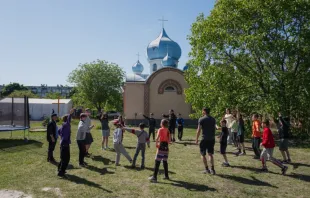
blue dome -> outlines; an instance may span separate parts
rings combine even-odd
[[[148,45],[147,50],[147,55],[149,60],[158,59],[163,59],[166,55],[169,49],[169,54],[173,59],[178,60],[181,56],[181,49],[179,45],[171,39],[169,37],[166,32],[164,28],[163,27],[162,31],[158,37]]]
[[[184,66],[183,68],[183,72],[184,71],[188,70],[189,66]]]
[[[132,67],[132,71],[136,74],[141,74],[142,73],[144,69],[143,65],[139,62],[139,59]]]
[[[162,63],[163,66],[166,67],[175,67],[177,66],[176,62],[178,62],[170,56],[171,55],[167,53],[167,55],[163,58]]]

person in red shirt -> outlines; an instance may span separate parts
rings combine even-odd
[[[154,174],[149,179],[151,182],[156,183],[157,181],[157,176],[159,169],[159,167],[162,160],[163,162],[165,175],[164,179],[167,180],[169,180],[168,169],[168,163],[167,163],[169,151],[168,144],[170,143],[171,139],[170,130],[169,132],[168,125],[168,120],[164,119],[161,122],[161,127],[158,131],[156,141],[156,145],[157,149],[155,161]]]
[[[282,172],[282,175],[285,175],[288,168],[288,167],[283,165],[280,161],[274,158],[273,157],[273,152],[275,145],[274,138],[272,133],[269,127],[270,125],[269,120],[265,120],[263,123],[263,128],[264,128],[263,132],[262,143],[259,145],[263,147],[263,151],[261,153],[262,169],[260,169],[264,172],[268,172],[268,171],[266,164],[267,159],[277,166],[281,168]]]
[[[261,142],[261,131],[260,133],[261,124],[258,118],[259,117],[258,114],[254,114],[252,118],[252,146],[254,153],[255,154],[254,159],[260,159],[260,155],[261,153],[259,146]]]

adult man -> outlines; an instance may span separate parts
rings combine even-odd
[[[214,164],[213,153],[214,155],[215,136],[216,124],[216,120],[211,116],[210,115],[210,109],[205,107],[202,111],[203,115],[204,116],[200,118],[198,122],[198,125],[196,137],[196,144],[198,144],[198,140],[202,129],[202,139],[200,142],[200,151],[205,167],[205,171],[202,173],[210,173],[214,175],[215,173]],[[208,165],[206,156],[206,152],[208,152],[209,158],[209,160],[211,164],[211,169],[208,168]]]
[[[150,117],[148,117],[145,115],[143,115],[144,118],[148,120],[149,124],[149,137],[150,139],[152,134],[153,140],[154,142],[155,140],[155,135],[156,121],[153,117],[154,114],[152,113],[151,112]]]
[[[171,140],[171,141],[175,142],[175,136],[176,120],[177,118],[175,114],[174,115],[174,110],[172,109],[170,110],[169,111],[169,115],[164,115],[166,114],[161,115],[165,118],[168,118],[169,120],[169,128],[168,128],[170,132],[171,135],[172,133]]]
[[[56,122],[57,118],[57,114],[55,112],[54,114],[54,109],[51,115],[51,121],[49,123],[47,127],[47,140],[49,144],[48,149],[48,156],[47,161],[54,164],[57,163],[53,156],[53,152],[55,148],[57,140],[58,134],[58,128]]]

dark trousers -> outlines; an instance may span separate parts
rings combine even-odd
[[[153,174],[154,178],[158,179],[157,178],[158,172],[159,172],[159,168],[161,161],[159,161],[155,160],[154,175]],[[169,178],[168,169],[168,165],[167,161],[163,161],[163,163],[165,175],[166,178]]]
[[[48,152],[48,156],[47,160],[50,161],[54,161],[55,160],[53,156],[53,153],[55,149],[56,144],[56,140],[55,142],[49,141]]]
[[[183,132],[183,126],[178,126],[178,139],[181,140],[182,140]]]
[[[260,149],[259,149],[261,141],[261,138],[257,137],[253,137],[252,140],[252,147],[256,157],[260,157],[260,153],[261,153]]]
[[[233,143],[235,147],[238,147],[238,141],[237,136],[237,132],[232,132],[232,137]]]
[[[61,160],[58,167],[58,170],[60,174],[64,174],[66,169],[67,169],[70,159],[70,146],[68,145],[61,145],[60,150],[60,158]]]
[[[151,135],[152,135],[154,142],[155,140],[155,128],[149,128],[149,139],[151,139]]]
[[[145,154],[146,144],[144,143],[138,143],[137,145],[135,154],[133,160],[132,165],[135,166],[137,158],[141,150],[141,155],[142,159],[141,166],[143,166],[144,168],[145,164]]]
[[[77,140],[77,142],[79,150],[79,164],[84,164],[84,159],[86,151],[85,143],[84,140]]]

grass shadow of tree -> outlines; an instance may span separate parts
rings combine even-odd
[[[174,142],[174,144],[178,144],[186,146],[189,145],[198,145],[194,142],[184,141],[180,142]]]
[[[155,168],[144,167],[146,168],[142,169],[138,167],[132,168],[132,166],[128,166],[126,165],[122,167],[125,167],[123,168],[134,170],[140,171],[145,170],[152,171],[153,173],[154,169]],[[160,169],[158,173],[160,174],[164,174],[164,170],[162,169]],[[169,174],[176,174],[176,173],[172,171],[168,171]]]
[[[287,176],[295,179],[301,180],[306,182],[310,182],[310,175],[306,175],[294,173],[293,173],[289,175],[285,175]]]
[[[176,187],[181,187],[186,189],[190,191],[198,191],[202,192],[209,191],[218,191],[214,188],[211,188],[205,185],[193,183],[188,182],[184,181],[172,180],[169,181],[174,182],[169,184]]]
[[[95,183],[83,178],[73,175],[67,174],[67,176],[66,180],[73,182],[77,184],[82,184],[86,185],[90,187],[92,187],[105,191],[109,193],[114,193],[111,191],[101,187],[100,185]]]
[[[309,164],[295,163],[288,163],[291,164],[293,167],[293,169],[297,169],[299,166],[310,167],[310,165]]]
[[[253,176],[249,176],[253,179],[250,179],[242,177],[230,175],[224,175],[218,174],[217,176],[221,177],[222,178],[231,180],[244,184],[256,186],[263,186],[275,188],[279,188],[278,187],[270,184],[270,183],[259,180]]]
[[[9,149],[14,147],[14,149],[12,150],[17,151],[24,150],[22,146],[26,146],[30,145],[31,146],[41,148],[43,144],[44,143],[34,140],[29,140],[26,142],[22,139],[0,139],[0,149],[6,151],[4,150]]]

